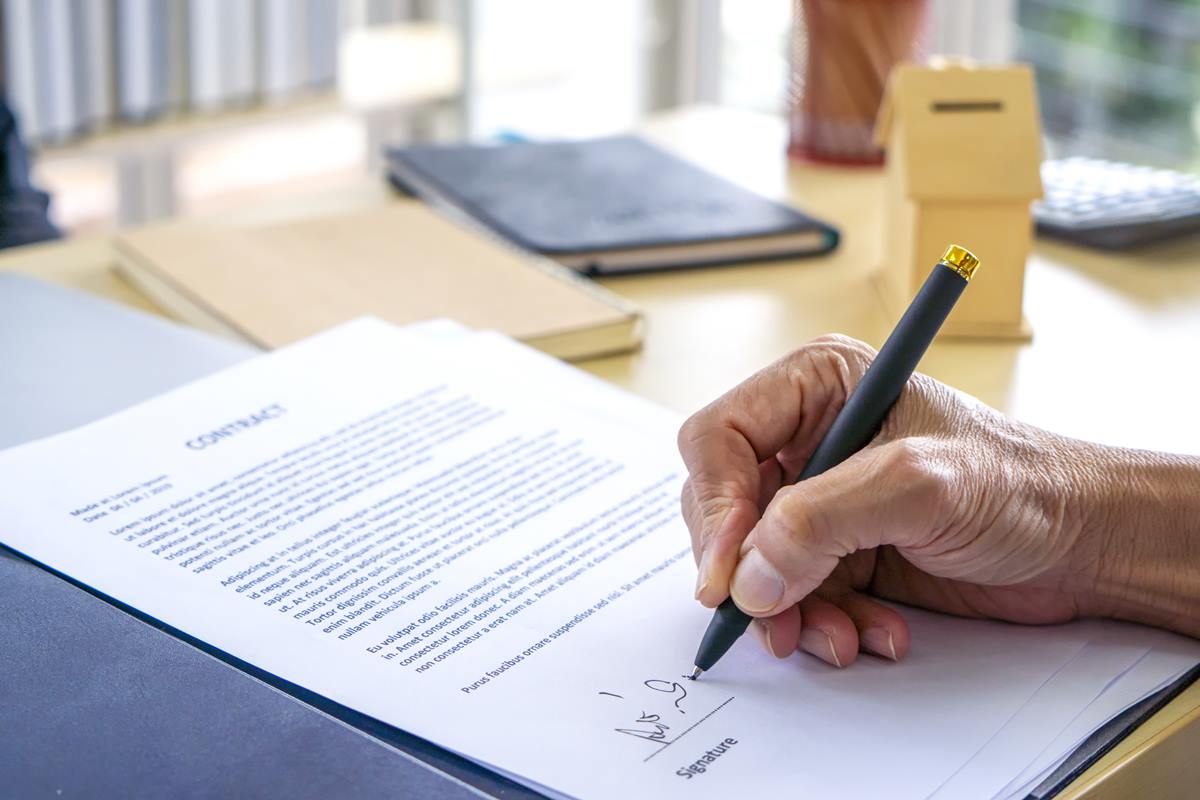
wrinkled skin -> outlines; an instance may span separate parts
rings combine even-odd
[[[1200,637],[1200,459],[1105,447],[1060,436],[1018,422],[926,376],[915,374],[872,444],[820,477],[793,483],[875,354],[871,348],[849,338],[832,336],[819,339],[771,365],[691,417],[679,432],[679,447],[689,471],[681,502],[698,565],[697,600],[712,608],[729,596],[756,620],[751,629],[770,652],[782,659],[801,649],[840,667],[851,664],[861,649],[896,661],[907,653],[911,640],[902,614],[876,597],[955,614],[1034,624],[1062,622],[1085,614],[1133,619]]]

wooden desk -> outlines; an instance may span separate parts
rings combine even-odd
[[[837,330],[880,346],[891,325],[876,300],[868,277],[881,262],[878,214],[881,204],[879,171],[789,164],[783,155],[784,129],[778,118],[701,107],[665,115],[645,125],[646,136],[766,195],[787,198],[842,228],[843,244],[833,256],[818,259],[604,280],[606,285],[641,306],[647,319],[646,345],[640,353],[590,361],[580,366],[607,380],[687,414],[770,361],[818,334]],[[937,342],[923,361],[922,370],[1022,419],[1063,433],[1118,444],[1200,454],[1200,426],[1179,426],[1178,420],[1191,420],[1200,391],[1200,371],[1192,367],[1200,337],[1200,251],[1193,242],[1165,246],[1136,256],[1110,256],[1039,242],[1028,268],[1026,310],[1034,329],[1033,344],[1002,342]],[[1189,797],[1200,779],[1200,684],[1194,685],[1074,783],[1066,798]],[[15,269],[93,292],[143,309],[154,310],[143,297],[110,273],[112,254],[105,240],[82,239],[20,249],[0,256],[0,269]],[[215,222],[246,224],[363,208],[391,201],[382,180],[365,180],[360,186],[267,208],[233,212]]]

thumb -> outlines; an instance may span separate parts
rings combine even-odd
[[[946,482],[927,456],[928,449],[920,439],[906,438],[866,449],[827,472],[779,491],[742,545],[741,554],[729,590],[736,605],[751,616],[765,617],[777,614],[808,596],[832,573],[841,558],[856,551],[886,545],[910,546],[922,543],[931,536]]]

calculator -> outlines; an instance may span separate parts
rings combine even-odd
[[[1073,157],[1042,162],[1041,172],[1045,198],[1033,204],[1033,215],[1040,235],[1096,248],[1114,250],[1129,249],[1170,238],[1200,232],[1200,177],[1179,172],[1091,158]]]

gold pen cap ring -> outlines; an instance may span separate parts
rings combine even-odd
[[[951,268],[966,280],[970,281],[979,265],[979,259],[969,251],[960,246],[951,244],[946,250],[939,262]]]

